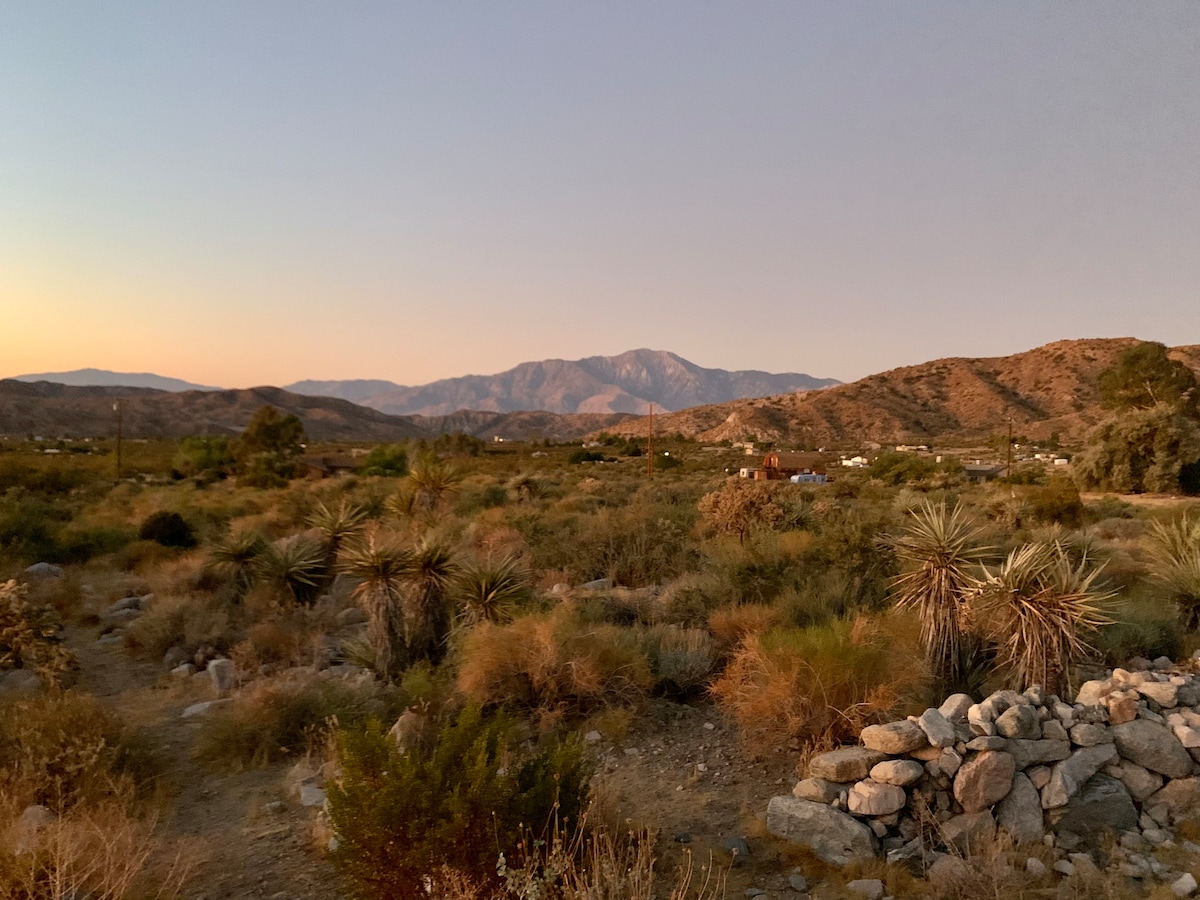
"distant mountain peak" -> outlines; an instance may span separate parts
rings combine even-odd
[[[542,411],[563,414],[627,413],[642,414],[652,406],[661,411],[672,411],[698,405],[822,388],[840,383],[797,373],[774,374],[758,371],[730,371],[704,368],[668,351],[639,348],[613,356],[592,356],[577,360],[551,359],[523,363],[495,375],[470,375],[439,380],[425,385],[405,386],[385,381],[360,380],[340,381],[303,381],[286,386],[295,393],[344,398],[390,414],[440,416],[467,409],[488,412]]]
[[[147,388],[171,392],[180,392],[193,390],[210,391],[222,390],[221,388],[197,384],[178,379],[150,373],[130,373],[92,368],[83,368],[69,371],[29,374],[13,376],[12,380],[29,383],[40,382],[48,382],[78,387],[128,387]]]

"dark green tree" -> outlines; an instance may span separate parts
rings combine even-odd
[[[1194,416],[1198,413],[1197,376],[1185,363],[1169,358],[1167,346],[1157,342],[1142,342],[1121,352],[1112,367],[1099,374],[1098,380],[1103,406],[1119,411],[1150,408],[1160,404],[1172,406]]]
[[[1180,411],[1164,403],[1148,409],[1131,409],[1097,426],[1090,435],[1086,449],[1075,459],[1076,477],[1081,487],[1125,493],[1161,492],[1194,492],[1200,463],[1200,424]]]
[[[303,425],[295,415],[281,413],[272,406],[264,406],[257,412],[232,448],[240,481],[251,486],[270,487],[281,485],[296,474],[296,461],[302,452],[306,437]]]

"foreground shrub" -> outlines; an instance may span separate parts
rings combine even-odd
[[[521,751],[509,742],[513,721],[503,715],[485,716],[476,708],[468,708],[440,728],[430,746],[402,753],[379,725],[340,735],[338,756],[343,778],[329,789],[329,814],[340,843],[332,858],[352,886],[355,895],[362,898],[428,898],[427,881],[448,868],[477,888],[498,886],[497,861],[503,855],[513,856],[524,833],[543,834],[578,820],[590,777],[579,745],[552,737],[531,751]]]
[[[55,610],[50,606],[37,604],[30,601],[27,587],[11,580],[0,585],[0,673],[14,669],[30,669],[49,683],[55,683],[74,663],[74,655],[61,644],[60,627]]]
[[[550,614],[525,616],[506,626],[486,622],[470,632],[464,642],[456,689],[472,702],[483,706],[510,703],[529,708],[559,709],[581,713],[599,706],[631,702],[641,698],[652,683],[649,662],[634,631],[611,625],[585,626],[571,608],[561,607]]]
[[[711,690],[721,707],[738,723],[745,738],[756,747],[780,746],[795,737],[810,743],[853,740],[864,725],[888,715],[923,684],[925,677],[911,622],[894,615],[883,622],[862,617],[804,629],[780,629],[748,634]]]
[[[197,541],[191,526],[178,512],[159,511],[146,518],[142,524],[139,533],[139,540],[152,541],[166,547],[170,547],[187,549],[196,546]]]

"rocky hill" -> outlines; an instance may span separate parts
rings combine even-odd
[[[651,404],[659,409],[674,410],[744,398],[816,389],[839,382],[796,373],[774,374],[758,371],[732,371],[702,368],[670,352],[639,349],[613,357],[596,356],[574,361],[556,359],[525,363],[495,375],[475,375],[446,379],[421,386],[407,387],[379,381],[302,381],[287,386],[288,390],[305,394],[341,397],[390,414],[447,415],[463,409],[490,412],[537,410],[563,414],[647,413]]]
[[[174,392],[194,390],[213,391],[221,388],[197,384],[175,378],[167,377],[151,373],[130,373],[90,368],[71,370],[72,371],[29,374],[14,376],[13,380],[25,382],[48,382],[71,386],[130,387],[146,388]]]
[[[661,433],[679,433],[705,441],[738,440],[751,436],[795,446],[856,446],[871,440],[886,444],[931,442],[946,443],[971,442],[1005,430],[1010,419],[1017,432],[1036,439],[1058,433],[1064,441],[1078,440],[1103,416],[1096,379],[1121,350],[1138,342],[1134,338],[1064,340],[1011,356],[991,358],[948,358],[896,369],[816,392],[783,395],[705,406],[656,417],[655,429]],[[1173,348],[1172,355],[1200,372],[1200,345]],[[609,430],[619,435],[646,434],[648,421],[635,418]]]
[[[172,392],[130,387],[77,387],[44,382],[31,383],[0,379],[0,434],[87,437],[106,437],[115,433],[114,401],[121,400],[124,434],[131,438],[179,437],[193,435],[234,435],[244,428],[258,409],[267,404],[300,418],[312,440],[396,441],[431,437],[458,430],[488,439],[496,435],[510,439],[531,438],[566,440],[621,423],[627,415],[556,416],[544,413],[497,414],[465,412],[443,417],[411,417],[393,416],[337,398],[303,396],[271,386],[240,390]]]

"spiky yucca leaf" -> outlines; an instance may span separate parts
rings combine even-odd
[[[343,541],[361,532],[367,518],[368,512],[365,506],[348,502],[343,496],[336,505],[330,505],[318,499],[313,511],[308,518],[308,524],[317,529],[323,534],[329,544],[336,549]]]
[[[964,626],[963,614],[967,598],[979,585],[978,564],[993,550],[978,544],[981,532],[970,520],[960,504],[949,510],[944,502],[934,505],[927,501],[911,511],[904,533],[886,538],[885,542],[906,565],[907,571],[893,579],[892,587],[898,607],[915,609],[921,621],[922,641],[930,671],[945,689],[962,689],[966,687],[973,660],[978,650],[976,642]]]
[[[264,582],[275,587],[297,604],[310,604],[314,601],[326,570],[326,561],[324,549],[317,541],[305,534],[297,534],[267,544],[255,562],[258,574]]]
[[[527,593],[530,583],[528,573],[521,568],[516,558],[508,554],[498,562],[469,562],[463,565],[457,579],[454,592],[460,605],[459,622],[467,628],[484,621],[497,622],[507,621],[513,608]]]
[[[1178,606],[1185,629],[1192,630],[1200,626],[1200,516],[1193,521],[1189,515],[1169,524],[1154,522],[1149,526],[1150,540],[1147,548],[1150,556],[1152,578],[1169,593],[1171,600]]]
[[[1050,693],[1065,696],[1069,690],[1072,667],[1095,650],[1086,639],[1087,634],[1112,621],[1105,610],[1114,593],[1097,586],[1102,568],[1073,563],[1065,547],[1058,543],[1028,543],[1012,551],[1003,563],[989,573],[973,602],[972,616],[998,647],[1000,664],[1007,669],[1011,686],[1020,690],[1039,683]]]
[[[405,593],[405,629],[410,653],[414,659],[427,659],[436,664],[444,657],[450,629],[450,610],[447,592],[458,571],[458,566],[449,547],[439,542],[423,541],[412,552],[410,583]]]
[[[250,529],[231,533],[213,545],[209,550],[209,557],[205,567],[221,576],[231,578],[239,590],[246,590],[252,582],[257,570],[257,561],[266,548],[266,542],[258,532]]]

